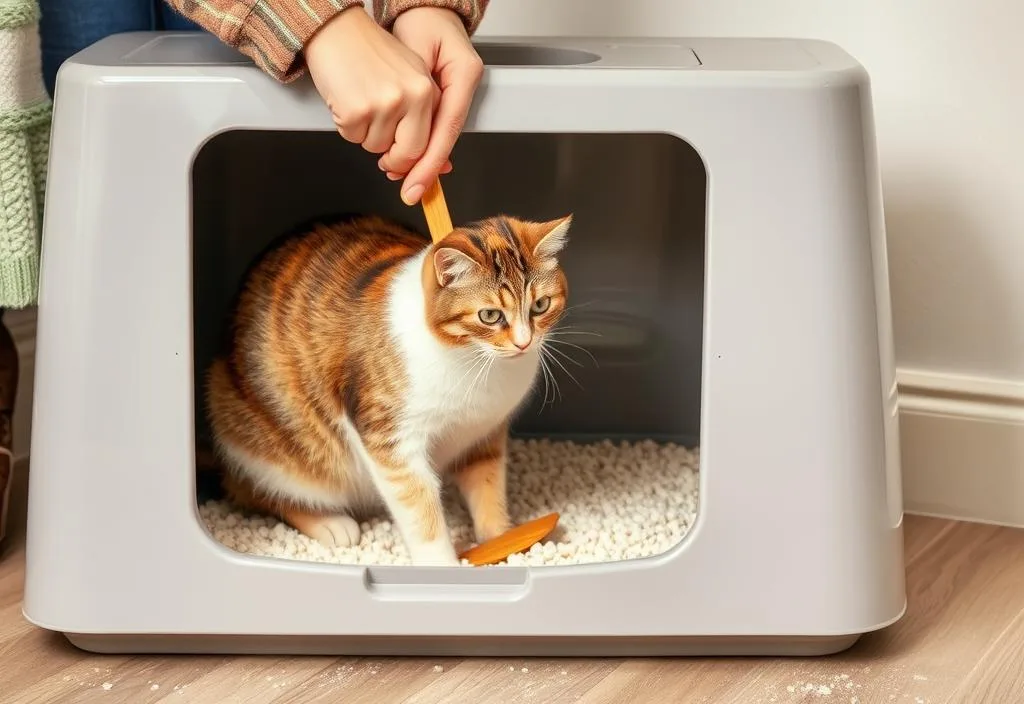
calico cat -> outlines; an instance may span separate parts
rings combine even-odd
[[[247,274],[228,328],[226,352],[212,363],[207,374],[207,404],[215,446],[225,465],[224,487],[230,499],[243,508],[277,516],[301,532],[329,546],[357,545],[361,530],[352,512],[387,507],[416,565],[458,565],[441,502],[441,482],[450,478],[463,496],[480,542],[511,528],[506,506],[506,446],[509,420],[536,383],[544,337],[565,311],[568,288],[558,257],[566,242],[571,216],[542,224],[501,216],[458,228],[437,244],[396,223],[372,216],[318,226],[269,250]]]

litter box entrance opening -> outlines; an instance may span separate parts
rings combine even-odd
[[[508,565],[560,565],[635,559],[663,553],[681,543],[696,519],[701,398],[707,174],[699,154],[683,139],[658,133],[465,133],[451,158],[457,168],[442,181],[455,225],[503,213],[542,222],[573,213],[569,242],[560,259],[569,283],[569,309],[552,338],[554,382],[540,380],[513,424],[509,453],[508,488],[510,516],[516,524],[555,510],[562,518],[550,540],[508,560]],[[205,405],[205,374],[223,338],[223,327],[246,269],[271,242],[300,223],[325,215],[358,212],[394,218],[426,233],[422,210],[402,205],[398,185],[383,178],[374,157],[330,132],[236,130],[218,134],[204,145],[193,163],[193,302],[197,496],[207,532],[227,546],[246,553],[345,564],[409,564],[403,542],[384,511],[361,517],[363,537],[357,548],[327,548],[269,517],[238,514],[223,498],[215,472]],[[474,535],[461,500],[454,488],[446,492],[446,511],[457,549],[470,547]]]

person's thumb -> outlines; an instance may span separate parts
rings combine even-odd
[[[483,74],[483,63],[475,52],[469,52],[465,58],[445,66],[439,81],[442,89],[439,105],[432,124],[430,137],[425,152],[409,172],[402,187],[402,199],[408,206],[418,202],[424,191],[439,175],[463,129],[471,104],[473,96]]]

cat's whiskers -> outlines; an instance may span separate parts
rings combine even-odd
[[[487,384],[491,370],[492,369],[496,359],[496,357],[492,355],[487,365],[486,371],[484,373],[482,384],[486,385]]]
[[[478,369],[471,382],[467,386],[462,401],[463,406],[467,405],[473,393],[476,389],[481,379],[481,376],[486,374],[492,364],[495,357],[494,353],[484,350],[482,356],[482,363],[479,364]],[[486,382],[486,376],[483,376],[483,377]],[[478,366],[474,365],[475,369]]]
[[[488,354],[486,350],[482,348],[476,348],[473,353],[471,364],[467,364],[466,370],[456,383],[449,388],[457,392],[462,386],[467,377],[481,366],[485,364]],[[468,391],[463,399],[463,406],[468,398]]]
[[[565,360],[582,368],[583,364],[563,351],[554,346],[557,342],[554,340],[549,340],[552,346],[548,348],[549,351],[560,356]]]
[[[565,307],[563,311],[563,316],[567,316],[573,311],[596,304],[602,302],[597,299],[586,301],[578,303]]]
[[[549,362],[549,355],[546,350],[542,347],[541,359],[544,367],[551,381],[552,387],[552,398],[551,402],[552,406],[556,400],[560,401],[563,397],[561,391],[558,381]]]
[[[599,364],[595,356],[587,349],[579,345],[567,341],[554,338],[549,338],[544,341],[553,345],[552,350],[558,352],[568,358],[577,365],[582,366],[582,364],[564,352],[555,348],[554,345],[559,345],[569,347],[580,351],[589,356],[597,368]]]
[[[584,389],[580,383],[575,377],[553,353],[553,348],[549,348],[545,345],[541,346],[542,353],[547,355],[549,360],[558,366],[579,388]]]
[[[544,395],[541,408],[542,410],[549,402],[549,393],[553,400],[553,391],[550,390],[551,386],[550,381],[550,371],[543,353],[542,352],[540,359],[540,365],[544,382]]]
[[[563,326],[545,333],[546,336],[555,334],[560,335],[587,335],[599,337],[604,337],[600,333],[578,329],[573,326]]]
[[[547,403],[548,395],[548,381],[545,366],[544,368],[543,358],[541,358],[540,363],[541,375],[544,382],[544,395],[542,401],[541,408],[542,412]]]

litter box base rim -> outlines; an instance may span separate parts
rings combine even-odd
[[[63,633],[70,643],[81,650],[102,654],[148,654],[313,656],[322,655],[382,657],[683,657],[815,657],[833,655],[849,649],[861,638],[861,633],[833,636],[676,636],[630,637],[499,637],[288,636],[156,634],[97,634]]]

